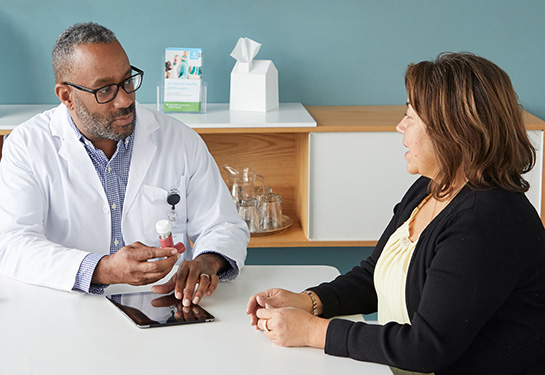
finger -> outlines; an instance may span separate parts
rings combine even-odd
[[[167,247],[163,248],[157,247],[151,247],[143,245],[139,247],[134,246],[131,253],[134,259],[140,261],[146,261],[150,259],[169,257],[169,258],[174,256],[178,254],[177,248],[171,247]]]
[[[183,296],[183,292],[185,288],[186,282],[187,277],[189,273],[189,269],[184,265],[188,264],[185,262],[181,262],[183,263],[179,266],[178,271],[174,277],[173,277],[175,284],[175,295],[178,300],[182,300]]]
[[[257,329],[258,319],[255,313],[253,313],[248,315],[250,315],[250,322],[251,326],[256,326]]]
[[[176,283],[176,275],[174,275],[167,283],[153,286],[151,288],[154,293],[161,294],[165,294],[169,293],[173,290],[174,290]]]
[[[193,297],[192,302],[194,304],[198,304],[204,294],[207,293],[208,289],[211,284],[211,278],[213,277],[207,274],[201,273],[199,277],[199,285]]]
[[[131,285],[146,285],[157,282],[162,279],[169,274],[172,267],[165,269],[159,269],[158,271],[154,269],[150,269],[146,267],[142,266],[143,262],[139,262],[135,267],[131,275],[132,279],[127,282]],[[168,290],[164,292],[164,293],[168,293]]]
[[[263,331],[264,331],[265,335],[267,335],[271,333],[273,329],[271,321],[271,319],[260,319],[258,323],[258,327]]]
[[[154,282],[159,280],[166,276],[170,272],[174,266],[179,256],[180,255],[176,255],[176,256],[156,261],[150,262],[147,261],[138,263],[136,266],[141,273],[142,273],[144,278],[147,278],[149,282]]]
[[[189,273],[185,281],[185,285],[183,301],[183,306],[189,306],[194,295],[197,282],[199,282],[199,278],[201,267],[197,262],[194,262],[190,268]]]
[[[259,305],[257,301],[257,294],[256,294],[252,296],[251,296],[248,301],[246,311],[247,314],[254,314]]]
[[[267,303],[270,299],[265,296],[261,294],[260,294],[256,296],[256,302],[259,307],[265,307]]]
[[[155,270],[155,272],[160,272],[164,270],[166,270],[170,271],[177,261],[181,256],[181,255],[176,252],[171,256],[156,261],[150,262],[151,261],[146,262],[150,268]]]
[[[219,279],[218,275],[214,274],[212,274],[211,277],[211,282],[206,293],[207,297],[208,296],[212,295],[217,288],[217,287],[219,283]]]
[[[256,316],[260,319],[270,319],[272,316],[272,311],[269,309],[261,308],[256,311]]]

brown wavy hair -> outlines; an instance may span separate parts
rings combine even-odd
[[[536,152],[528,137],[522,118],[522,109],[509,77],[503,70],[489,60],[470,53],[442,53],[433,61],[426,61],[409,65],[405,77],[405,82],[409,102],[415,111],[427,126],[427,132],[433,143],[440,167],[439,172],[430,183],[430,192],[434,197],[441,198],[452,192],[455,179],[460,169],[473,189],[487,189],[499,187],[512,191],[525,192],[529,189],[529,183],[521,176],[533,168],[536,158]]]

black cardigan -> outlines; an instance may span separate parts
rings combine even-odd
[[[539,216],[524,194],[506,191],[498,188],[484,191],[475,191],[466,186],[428,226],[421,234],[409,265],[406,288],[406,302],[411,324],[389,323],[383,326],[333,319],[328,326],[325,349],[328,354],[379,363],[419,372],[434,372],[438,375],[455,374],[545,374],[545,230]],[[391,235],[408,217],[427,194],[428,179],[420,178],[413,185],[402,200],[394,209],[394,215],[371,256],[346,274],[312,289],[317,293],[324,305],[323,317],[360,313],[367,314],[377,311],[377,299],[373,279],[374,268],[383,248]]]

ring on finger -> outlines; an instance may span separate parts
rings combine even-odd
[[[264,328],[266,332],[271,332],[271,331],[268,326],[268,323],[269,319],[265,319],[267,320],[264,320]]]
[[[201,273],[203,274],[200,274],[199,278],[205,277],[209,279],[207,280],[210,280],[210,275],[205,273]]]

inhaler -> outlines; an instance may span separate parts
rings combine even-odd
[[[185,246],[180,242],[174,245],[173,240],[171,229],[171,225],[170,221],[166,220],[159,220],[156,224],[156,230],[159,235],[160,245],[162,248],[167,247],[175,247],[181,255],[185,250]]]

